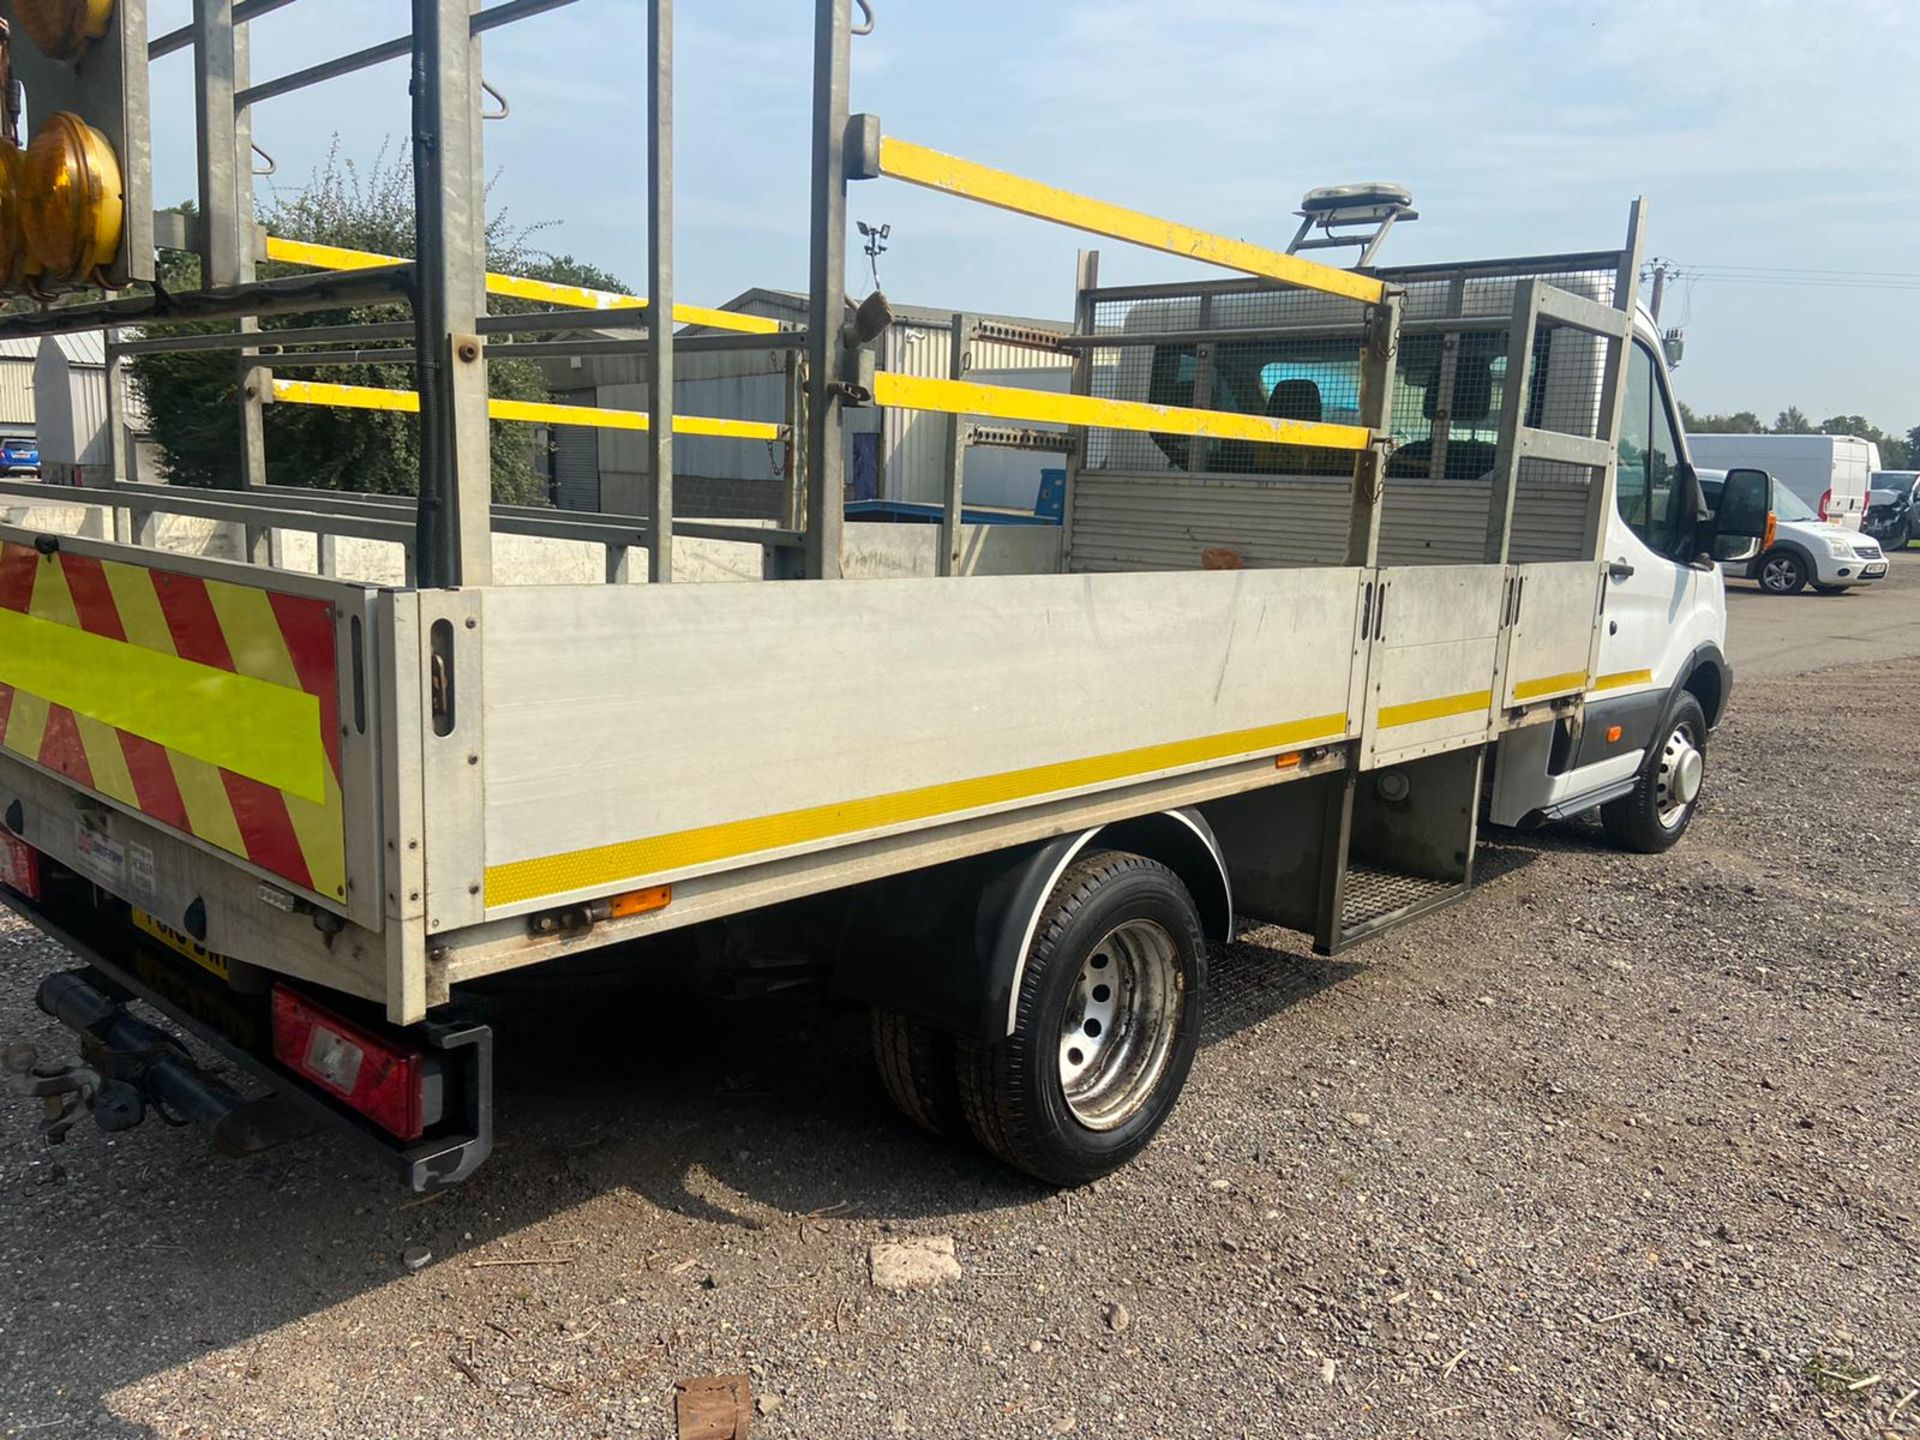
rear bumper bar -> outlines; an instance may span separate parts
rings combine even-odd
[[[411,1145],[393,1139],[362,1117],[199,1020],[166,995],[143,983],[132,967],[37,904],[0,885],[0,902],[75,955],[107,983],[97,986],[81,975],[61,977],[68,1004],[42,1007],[69,1026],[81,1029],[107,1017],[99,1007],[116,1008],[122,994],[142,1001],[288,1103],[353,1138],[394,1168],[413,1192],[424,1192],[455,1184],[470,1176],[489,1155],[492,1142],[492,1033],[488,1025],[424,1023],[408,1028],[407,1038],[437,1053],[448,1072],[460,1075],[452,1113],[440,1132]],[[177,1104],[169,1107],[207,1125],[219,1140],[221,1120],[234,1109],[217,1096],[205,1104]]]

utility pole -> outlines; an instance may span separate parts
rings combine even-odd
[[[1652,318],[1656,323],[1659,321],[1664,291],[1669,272],[1669,261],[1663,258],[1656,258],[1652,266],[1652,288],[1649,307]]]

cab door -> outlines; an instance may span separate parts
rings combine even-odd
[[[1688,507],[1688,489],[1679,482],[1685,459],[1663,370],[1646,343],[1637,337],[1632,341],[1618,448],[1615,503],[1610,513],[1603,552],[1606,571],[1591,697],[1599,700],[1670,687],[1695,646],[1725,629],[1720,577],[1676,558],[1692,548],[1694,519]]]

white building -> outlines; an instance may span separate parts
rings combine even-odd
[[[950,422],[945,415],[894,409],[856,409],[847,411],[849,498],[936,504],[941,499]],[[680,514],[772,519],[780,492],[778,447],[735,440],[676,438],[676,509]],[[635,513],[649,453],[644,433],[561,426],[551,436],[554,491],[563,508]],[[679,413],[781,422],[786,418],[785,350],[677,353],[675,406]],[[638,356],[549,361],[544,367],[558,402],[631,410],[646,409],[645,357]],[[877,342],[877,368],[910,375],[950,378],[952,310],[894,304],[895,323]],[[1058,454],[975,447],[967,455],[963,489],[968,504],[1032,511],[1042,470],[1063,464]],[[1070,357],[986,340],[973,342],[966,379],[1064,392],[1069,387]],[[807,296],[756,287],[719,308],[778,320],[785,328],[805,328]],[[980,317],[1030,327],[1062,329],[1061,323],[995,315]],[[683,334],[713,333],[691,326]]]

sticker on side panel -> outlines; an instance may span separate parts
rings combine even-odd
[[[76,824],[76,858],[79,866],[94,878],[110,887],[125,884],[127,864],[124,847],[104,832],[93,828],[83,821]]]
[[[156,888],[155,855],[151,847],[130,840],[126,846],[130,887],[142,895],[152,896]]]

